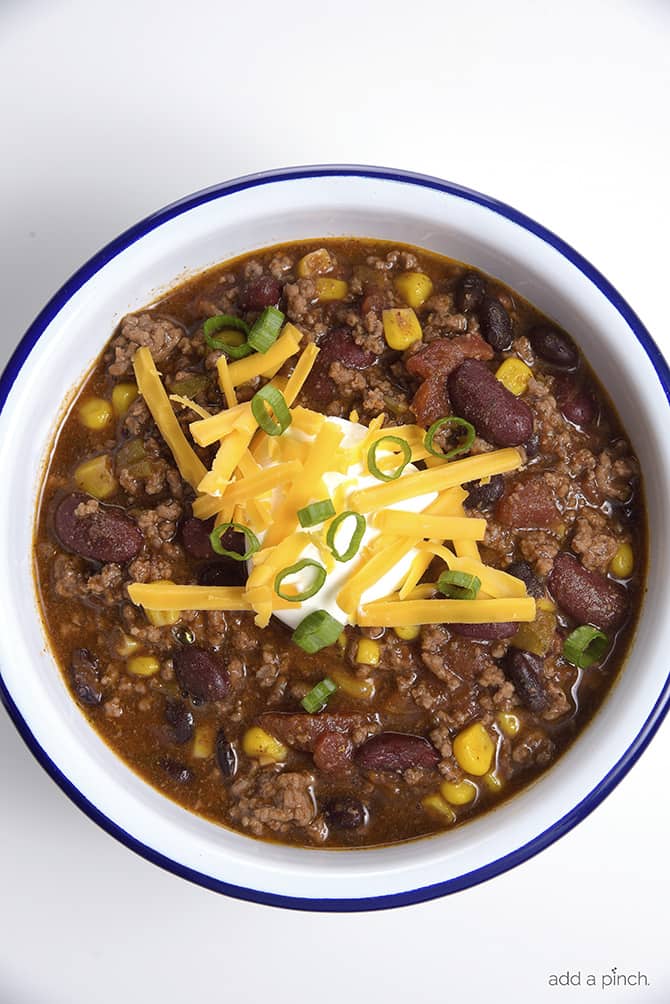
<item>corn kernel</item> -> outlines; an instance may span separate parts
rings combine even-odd
[[[548,598],[541,598],[536,601],[536,605],[537,609],[547,612],[556,612],[556,606],[553,601]]]
[[[396,626],[394,630],[397,636],[403,640],[408,641],[416,640],[420,633],[420,627],[415,625],[409,625],[405,626]]]
[[[422,806],[427,810],[435,814],[440,816],[445,823],[452,824],[456,821],[456,814],[446,801],[442,797],[439,793],[427,796],[422,799]]]
[[[253,726],[245,732],[242,743],[243,751],[248,757],[257,759],[262,765],[284,761],[289,753],[285,746],[274,737],[258,726]]]
[[[354,423],[358,423],[360,418],[359,413],[356,409],[353,409],[350,413],[349,417],[349,421],[353,422]]]
[[[625,579],[631,576],[634,568],[634,556],[632,546],[627,543],[622,543],[611,560],[609,567],[610,572],[618,578]]]
[[[334,261],[331,255],[324,247],[308,253],[300,259],[297,265],[297,275],[302,278],[318,276],[328,272],[334,267]]]
[[[314,280],[316,289],[316,293],[317,299],[321,302],[326,302],[340,300],[344,299],[348,292],[348,283],[343,280],[325,277],[319,277]]]
[[[138,389],[135,383],[126,382],[117,384],[113,389],[112,394],[112,404],[115,415],[120,418],[124,416],[138,395]]]
[[[98,432],[108,426],[111,421],[113,416],[112,407],[106,399],[97,398],[91,398],[81,403],[78,408],[78,414],[81,424],[87,428]]]
[[[345,631],[342,631],[337,639],[337,644],[340,649],[343,650],[346,648],[347,642],[347,636]]]
[[[117,483],[112,470],[111,458],[107,455],[100,455],[82,463],[76,469],[74,473],[74,480],[79,488],[96,498],[103,499],[113,494],[117,489]]]
[[[477,793],[477,788],[472,782],[466,779],[459,783],[455,783],[446,781],[441,784],[440,791],[443,798],[449,803],[456,805],[460,805],[467,804],[473,800]]]
[[[483,775],[483,781],[489,791],[494,794],[499,794],[502,790],[504,786],[502,779],[498,775],[491,771]]]
[[[135,676],[147,677],[155,675],[160,670],[160,664],[157,658],[153,656],[134,656],[128,660],[127,665],[128,671]]]
[[[146,616],[150,624],[160,627],[174,624],[180,619],[181,615],[180,611],[172,610],[145,610]]]
[[[425,274],[418,272],[407,272],[397,277],[394,281],[394,286],[397,292],[408,306],[414,309],[421,307],[426,300],[431,296],[433,289],[433,285],[431,279]]]
[[[497,716],[497,722],[503,734],[511,738],[517,735],[521,727],[521,723],[519,717],[513,713],[501,712]]]
[[[392,308],[383,310],[382,316],[385,339],[390,348],[400,351],[404,351],[413,343],[421,340],[423,336],[421,325],[413,309],[409,308]]]
[[[379,665],[380,657],[380,646],[378,642],[374,640],[366,638],[362,638],[358,644],[356,654],[356,661],[364,665],[375,666]]]
[[[195,730],[192,748],[191,752],[193,757],[197,759],[207,759],[213,755],[214,747],[214,733],[213,728],[209,725],[198,725]]]
[[[119,656],[126,658],[136,652],[141,648],[141,644],[134,638],[128,634],[122,633],[116,646],[116,651]]]
[[[369,700],[374,696],[375,690],[375,685],[373,680],[369,679],[360,679],[343,670],[330,670],[329,675],[343,693],[352,698],[362,700]]]
[[[522,395],[527,389],[529,381],[532,376],[532,370],[521,360],[514,357],[505,359],[496,372],[496,377],[510,392],[516,396]]]
[[[478,776],[482,776],[490,770],[495,751],[495,745],[485,727],[481,723],[476,722],[466,728],[457,735],[453,743],[453,749],[454,755],[460,767],[467,773]]]

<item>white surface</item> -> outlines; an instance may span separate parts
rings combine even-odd
[[[4,107],[0,197],[3,240],[3,348],[6,353],[50,293],[98,246],[143,214],[206,183],[279,164],[339,160],[386,163],[440,174],[503,198],[553,228],[599,266],[629,300],[667,350],[665,267],[668,64],[666,56],[670,13],[662,1],[563,3],[554,16],[529,3],[413,4],[411,16],[343,1],[322,23],[319,5],[293,2],[286,25],[278,4],[231,11],[217,3],[28,3],[0,8],[0,101]],[[153,999],[178,1002],[187,996],[291,1000],[307,982],[325,1002],[383,992],[387,1000],[447,1001],[461,991],[477,1002],[495,991],[499,1000],[667,1000],[670,992],[663,904],[670,890],[667,870],[668,800],[652,803],[652,793],[667,791],[668,725],[621,787],[586,823],[541,856],[485,886],[435,903],[391,913],[353,917],[301,916],[228,901],[158,871],[113,842],[79,814],[34,763],[4,716],[0,721],[0,758],[4,809],[0,861],[0,1001],[10,1004]],[[607,970],[612,966],[648,973],[651,989],[565,991],[546,987],[550,972]]]

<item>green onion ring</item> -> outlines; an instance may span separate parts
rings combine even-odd
[[[433,455],[445,459],[450,459],[469,451],[474,441],[476,434],[474,426],[464,419],[456,416],[446,416],[435,421],[427,430],[424,441],[425,448]],[[457,446],[446,452],[439,450],[433,446],[434,435],[444,426],[458,426],[465,430],[464,438]]]
[[[274,590],[279,597],[290,602],[301,602],[314,596],[324,585],[327,576],[326,569],[319,563],[310,559],[302,559],[277,573],[274,583]],[[313,568],[315,572],[314,582],[301,593],[289,594],[282,592],[281,586],[285,578],[299,572],[305,568]]]
[[[220,524],[214,528],[209,537],[212,549],[218,554],[232,559],[238,561],[247,561],[256,552],[260,549],[260,542],[258,538],[251,529],[242,524],[234,522],[228,522]],[[228,529],[232,529],[243,534],[247,543],[247,549],[245,553],[241,555],[237,552],[224,548],[220,541]]]
[[[238,346],[228,344],[222,340],[212,337],[215,333],[224,329],[230,329],[241,331],[248,340],[249,333],[249,328],[245,321],[240,318],[230,315],[217,315],[206,320],[203,325],[203,334],[206,344],[212,349],[222,351],[232,359],[239,359],[251,354],[253,350],[247,340]]]
[[[329,677],[325,677],[301,700],[301,704],[306,711],[311,714],[315,713],[322,709],[326,704],[330,696],[337,691],[338,687]]]
[[[331,499],[326,499],[311,504],[298,510],[298,519],[301,527],[306,528],[318,525],[335,515],[335,509]]]
[[[367,460],[368,469],[371,474],[379,480],[386,482],[393,481],[400,477],[411,458],[411,448],[407,442],[399,437],[389,435],[382,437],[374,442],[370,447],[368,451]],[[400,446],[403,456],[403,460],[397,468],[389,474],[382,472],[377,465],[376,458],[376,454],[377,450],[383,442],[391,442]]]
[[[315,610],[303,619],[292,634],[292,641],[305,651],[312,654],[336,642],[344,628],[344,624],[336,620],[326,610]]]
[[[336,560],[342,562],[346,562],[352,559],[358,551],[366,528],[366,519],[362,514],[348,510],[339,514],[332,522],[328,528],[326,536],[326,542]],[[338,552],[335,542],[335,537],[340,526],[348,517],[353,517],[355,521],[355,527],[348,546],[344,552]]]
[[[474,600],[481,587],[481,581],[477,576],[467,573],[456,571],[446,571],[441,574],[438,579],[437,586],[438,591],[449,598],[453,599]]]
[[[280,436],[290,425],[292,420],[290,412],[282,393],[272,385],[267,384],[256,393],[251,401],[251,410],[260,428],[270,436]],[[274,414],[275,418],[268,412],[266,405],[270,407]]]
[[[278,336],[284,321],[284,314],[275,307],[270,306],[265,308],[257,318],[248,334],[247,343],[256,351],[262,353],[266,352],[276,340]]]
[[[582,625],[573,630],[564,640],[563,649],[563,656],[566,661],[579,668],[587,668],[595,663],[600,662],[606,653],[609,646],[609,638],[605,633],[590,625]]]

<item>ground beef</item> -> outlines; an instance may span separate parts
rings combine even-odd
[[[145,346],[149,348],[155,362],[162,362],[174,351],[184,334],[182,329],[167,319],[156,318],[149,314],[129,315],[122,322],[120,331],[111,342],[108,357],[108,371],[113,377],[132,373],[132,358],[138,347]]]
[[[56,594],[61,598],[74,599],[86,602],[92,602],[108,607],[113,606],[121,601],[123,593],[124,572],[119,565],[112,563],[104,565],[100,572],[90,574],[90,566],[79,558],[64,554],[58,554],[54,560],[52,579]]]
[[[585,568],[604,574],[618,548],[620,541],[618,537],[612,533],[611,522],[598,510],[584,507],[575,521],[575,531],[570,544],[572,551],[580,557],[581,562]]]
[[[560,542],[552,535],[543,531],[530,531],[523,534],[519,542],[519,548],[523,558],[534,565],[535,571],[541,576],[546,576],[552,568],[554,559],[561,547]]]
[[[277,773],[268,771],[260,771],[256,775],[236,781],[231,790],[237,801],[231,806],[231,819],[258,837],[268,830],[276,834],[285,834],[294,826],[306,828],[316,819],[316,807],[313,790],[314,777],[306,772]]]

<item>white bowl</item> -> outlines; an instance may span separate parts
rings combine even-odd
[[[1,579],[0,686],[9,714],[38,760],[78,806],[110,833],[148,859],[213,890],[264,903],[315,910],[375,909],[431,899],[492,877],[538,852],[583,819],[628,771],[658,728],[670,701],[667,654],[670,649],[670,581],[665,560],[670,492],[670,372],[656,345],[628,305],[590,264],[543,227],[505,205],[452,184],[400,171],[348,166],[290,169],[239,179],[189,197],[147,218],[99,252],[51,300],[23,338],[0,381],[0,464],[5,486],[0,502]],[[166,284],[232,256],[281,241],[334,235],[354,235],[409,242],[472,264],[502,279],[572,333],[612,396],[645,474],[650,537],[656,544],[650,556],[647,596],[627,667],[593,721],[547,775],[495,810],[449,833],[387,848],[338,852],[261,843],[197,817],[160,795],[123,764],[90,727],[68,692],[48,648],[36,602],[32,573],[33,518],[41,474],[65,400],[95,359],[121,316],[149,302]]]

